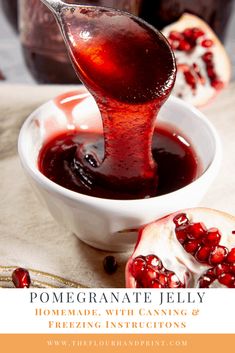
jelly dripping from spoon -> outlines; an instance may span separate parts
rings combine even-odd
[[[175,58],[165,38],[159,32],[143,21],[129,14],[116,10],[94,6],[70,5],[58,0],[43,0],[53,11],[61,28],[75,71],[95,99],[100,110],[103,122],[105,150],[103,159],[98,161],[96,166],[90,164],[85,160],[81,150],[76,153],[84,172],[87,176],[87,180],[106,183],[107,187],[133,190],[137,198],[156,195],[157,181],[157,166],[152,157],[151,148],[152,139],[156,116],[159,110],[169,95],[173,87],[176,73]]]

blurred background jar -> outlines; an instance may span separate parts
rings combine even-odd
[[[17,9],[20,31],[20,36],[24,58],[27,66],[33,77],[40,83],[79,83],[78,79],[73,69],[67,54],[63,40],[55,20],[52,14],[40,0],[18,0],[18,9],[17,6],[17,0],[0,0],[2,4],[3,10],[9,21],[16,30],[17,26]],[[167,25],[175,21],[185,12],[190,12],[204,19],[215,31],[222,40],[225,38],[225,34],[229,18],[232,11],[233,0],[133,0],[65,0],[65,2],[72,3],[79,3],[96,5],[113,7],[130,12],[141,17],[160,30]]]
[[[2,4],[2,8],[9,22],[15,30],[16,32],[18,29],[18,0],[1,0]]]
[[[56,84],[63,83],[78,83],[79,81],[73,69],[67,54],[64,42],[57,24],[53,15],[40,0],[19,0],[19,14],[20,36],[24,57],[28,68],[35,79],[40,83],[52,83]],[[108,6],[128,11],[138,15],[138,6],[139,0],[104,0],[82,1],[71,0],[65,2],[80,4],[78,3],[104,6]]]

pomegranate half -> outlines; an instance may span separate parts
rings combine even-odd
[[[224,47],[208,24],[201,19],[194,15],[185,13],[178,21],[164,28],[162,32],[168,40],[175,54],[178,70],[175,85],[173,91],[173,95],[183,99],[188,102],[196,106],[203,106],[218,94],[229,82],[231,74],[231,66],[230,61]]]
[[[158,220],[144,227],[140,230],[138,240],[134,252],[128,261],[126,267],[126,287],[131,288],[181,288],[185,287],[190,288],[198,287],[202,288],[217,287],[224,287],[235,288],[235,218],[228,214],[215,210],[204,208],[195,208],[178,212]]]

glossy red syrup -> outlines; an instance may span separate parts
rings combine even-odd
[[[123,190],[116,178],[109,176],[105,178],[95,173],[89,173],[89,167],[99,170],[99,166],[103,159],[104,155],[104,140],[102,134],[92,133],[93,132],[74,131],[66,132],[54,137],[45,144],[40,153],[39,160],[39,168],[41,172],[51,180],[60,185],[68,189],[81,193],[101,198],[122,199],[130,199],[143,198],[165,194],[185,186],[195,179],[198,170],[197,161],[192,147],[184,140],[180,134],[176,134],[165,128],[159,128],[154,130],[152,145],[152,153],[154,161],[158,166],[158,188],[153,184],[152,190],[147,183],[147,185],[140,181],[137,188],[127,189]],[[83,161],[77,158],[78,155],[83,155]]]
[[[83,182],[89,190],[90,180],[101,186],[102,191],[90,190],[85,193],[104,197],[106,193],[104,187],[108,185],[109,190],[116,190],[114,198],[124,198],[124,195],[135,198],[139,198],[156,195],[158,184],[158,174],[156,161],[153,157],[151,150],[155,119],[160,108],[168,97],[174,84],[176,70],[174,56],[165,38],[150,26],[131,15],[108,9],[87,6],[83,8],[62,8],[60,16],[60,22],[75,70],[82,81],[94,97],[102,115],[104,137],[103,158],[95,162],[88,161],[84,163],[85,152],[79,148],[76,154],[76,167],[84,177]],[[79,135],[78,140],[82,139],[84,146],[89,143],[89,136]],[[76,183],[80,184],[81,180],[76,179]]]

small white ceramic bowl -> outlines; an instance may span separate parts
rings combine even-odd
[[[174,125],[193,146],[201,163],[202,169],[201,175],[192,183],[174,192],[165,195],[147,199],[131,200],[112,200],[93,197],[71,191],[52,182],[39,171],[37,162],[40,149],[47,138],[56,132],[71,128],[64,113],[58,107],[53,100],[41,106],[27,118],[20,132],[18,144],[19,155],[24,169],[39,197],[55,219],[77,235],[81,240],[90,245],[97,248],[110,251],[126,251],[135,245],[137,229],[141,226],[165,215],[178,210],[197,206],[218,172],[221,160],[221,145],[217,134],[211,123],[205,118],[203,114],[191,106],[178,99],[171,97],[160,111],[158,121]],[[82,87],[79,87],[77,94],[85,98],[75,106],[72,113],[73,117],[73,123],[78,129],[83,129],[102,130],[102,123],[95,103]],[[67,97],[63,100],[65,104],[71,99]]]

